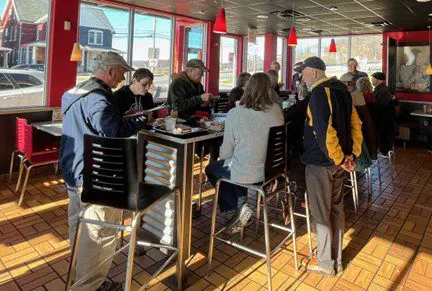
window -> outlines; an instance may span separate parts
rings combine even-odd
[[[279,72],[279,82],[283,82],[284,78],[285,80],[286,62],[285,64],[286,56],[286,48],[287,44],[286,43],[286,39],[282,37],[277,37],[277,59],[276,57],[277,63],[278,61],[281,66],[281,70]]]
[[[235,38],[222,36],[220,43],[220,61],[219,84],[219,89],[224,89],[229,90],[236,86],[237,68],[237,64],[238,40]]]
[[[356,36],[342,37],[334,37],[335,40],[337,51],[336,53],[330,53],[329,48],[331,40],[331,37],[314,38],[304,38],[298,40],[298,44],[295,48],[294,60],[293,64],[302,61],[308,57],[313,56],[320,56],[326,64],[327,67],[326,72],[327,76],[337,76],[338,78],[343,74],[348,71],[347,64],[347,60],[351,57],[355,58],[358,62],[359,66],[358,69],[368,73],[369,75],[376,71],[382,71],[382,49],[381,45],[382,41],[382,35],[354,35]]]
[[[103,32],[98,30],[89,30],[88,35],[88,44],[97,45],[103,46]]]
[[[5,75],[0,73],[0,92],[6,90],[10,90],[14,89],[14,88],[13,84],[9,81]]]
[[[186,52],[186,61],[192,59],[202,59],[203,55],[203,28],[200,24],[200,26],[197,26],[186,28],[187,49]]]
[[[129,11],[108,6],[101,7],[81,2],[80,7],[80,15],[79,32],[83,35],[79,38],[82,49],[82,62],[78,62],[76,84],[88,79],[91,77],[95,60],[102,52],[113,51],[119,53],[124,59],[128,61],[129,18]],[[123,84],[118,85],[122,86]]]
[[[22,74],[10,73],[11,76],[20,87],[21,88],[33,87],[36,86],[44,84],[42,82],[42,81],[37,78],[36,77],[29,74]]]
[[[381,47],[382,39],[382,35],[364,35],[362,36],[353,36],[351,39],[351,56],[357,60],[358,64],[358,70],[366,72],[370,75],[377,71],[382,71],[382,45]]]
[[[255,43],[248,42],[247,54],[247,72],[251,73],[251,74],[264,71],[264,52],[265,48],[264,43],[264,38],[265,37],[261,36],[260,37],[256,37],[256,43],[254,44]]]
[[[319,43],[319,39],[317,38],[306,38],[304,39],[298,39],[298,43],[296,47],[295,48],[295,59],[294,64],[300,62],[301,62],[307,58],[313,56],[319,56],[319,50],[318,52]]]
[[[150,90],[154,97],[162,98],[166,98],[170,81],[171,69],[171,65],[172,33],[172,19],[169,18],[159,17],[138,12],[135,14],[133,40],[133,44],[132,65],[136,68],[148,68],[153,72],[154,76],[153,88]],[[155,96],[155,94],[159,94],[159,96]]]

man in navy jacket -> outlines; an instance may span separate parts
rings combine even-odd
[[[95,60],[93,77],[79,84],[74,88],[64,93],[62,98],[63,132],[60,151],[60,164],[70,201],[68,211],[70,244],[73,245],[75,238],[79,214],[86,206],[80,199],[83,185],[84,149],[84,134],[90,134],[108,137],[127,137],[135,134],[146,125],[146,119],[144,115],[125,120],[114,102],[114,97],[111,89],[117,87],[124,79],[124,73],[133,70],[119,54],[112,52],[102,53]],[[103,228],[99,226],[86,224],[82,227],[76,263],[75,282],[89,273],[96,271],[91,277],[76,286],[71,290],[121,290],[121,285],[117,283],[104,282],[110,268],[112,259],[97,269],[95,267],[115,252],[117,235],[117,231]],[[120,223],[121,211],[101,206],[93,205],[86,210],[85,217],[90,219],[101,220],[113,223]]]

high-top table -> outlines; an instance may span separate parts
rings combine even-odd
[[[427,151],[431,153],[432,153],[432,114],[430,113],[426,113],[422,110],[416,110],[410,113],[413,116],[419,117],[423,117],[427,120],[423,121],[427,131]]]
[[[192,209],[193,191],[193,174],[195,147],[198,142],[215,140],[223,138],[223,132],[210,131],[205,134],[188,138],[182,138],[161,133],[151,130],[143,130],[138,133],[138,159],[142,161],[138,163],[138,177],[142,181],[164,185],[169,187],[176,186],[181,190],[181,204],[183,225],[181,246],[184,260],[182,263],[183,270],[185,266],[185,261],[191,256]],[[174,208],[173,201],[163,201],[157,206],[155,210],[151,210],[143,219],[143,224],[142,228],[158,237],[166,243],[172,243],[175,237],[173,212]]]
[[[45,132],[52,135],[57,137],[61,137],[62,135],[62,121],[46,121],[44,122],[35,122],[31,123],[32,126],[37,129]]]

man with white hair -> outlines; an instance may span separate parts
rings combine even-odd
[[[146,125],[146,117],[138,114],[135,118],[124,119],[114,101],[112,89],[117,87],[119,83],[123,81],[125,72],[133,70],[119,54],[112,52],[99,54],[95,61],[93,77],[77,85],[72,89],[64,93],[62,98],[63,132],[60,151],[60,163],[69,199],[68,215],[70,243],[72,247],[75,240],[79,217],[79,213],[87,206],[81,202],[81,195],[83,183],[84,153],[84,135],[89,134],[110,137],[127,137],[135,134]],[[112,262],[112,258],[96,269],[96,267],[115,252],[117,236],[117,230],[102,228],[101,226],[84,224],[81,231],[76,262],[75,277],[75,283],[89,273],[94,273],[88,279],[78,283],[72,290],[99,290],[123,290],[120,283],[104,282]],[[85,217],[89,219],[102,220],[113,223],[120,223],[121,217],[121,211],[101,206],[93,205],[86,210]]]
[[[326,65],[319,57],[309,57],[294,70],[302,73],[303,80],[310,89],[311,95],[307,108],[304,132],[302,162],[306,164],[305,176],[310,208],[316,231],[317,243],[317,259],[312,259],[307,266],[308,270],[330,276],[342,271],[342,243],[345,223],[343,199],[343,191],[344,171],[353,171],[355,167],[354,156],[360,156],[362,143],[361,122],[352,104],[352,99],[345,85],[334,77],[327,78],[325,74]]]

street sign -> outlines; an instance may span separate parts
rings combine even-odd
[[[157,67],[158,63],[158,60],[156,59],[149,59],[149,66],[152,67]]]

